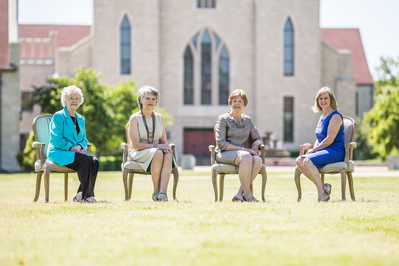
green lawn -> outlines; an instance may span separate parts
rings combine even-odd
[[[269,173],[265,203],[234,203],[230,201],[239,185],[237,176],[225,177],[225,202],[215,204],[210,174],[187,171],[182,171],[177,193],[179,202],[155,203],[151,201],[152,185],[149,176],[136,176],[133,186],[133,194],[131,202],[123,202],[124,197],[121,172],[100,172],[96,187],[96,198],[102,203],[94,204],[79,204],[71,201],[78,184],[76,174],[69,178],[69,202],[63,202],[63,175],[53,173],[50,179],[50,203],[44,203],[44,190],[43,183],[39,201],[34,203],[35,174],[16,174],[0,175],[0,265],[243,265],[399,265],[399,178],[387,177],[354,177],[356,202],[340,200],[340,177],[327,175],[326,180],[333,185],[332,199],[326,203],[317,203],[316,189],[309,181],[302,177],[303,199],[300,203],[295,202],[297,195],[292,173]],[[260,176],[254,183],[256,197],[260,198]],[[172,193],[169,186],[169,198]]]

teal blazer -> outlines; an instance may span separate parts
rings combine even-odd
[[[50,138],[47,153],[47,158],[51,161],[56,163],[61,166],[67,165],[73,163],[75,159],[75,152],[68,150],[73,146],[80,145],[83,149],[87,150],[87,142],[85,128],[85,123],[84,119],[80,114],[76,113],[77,121],[80,131],[77,135],[77,131],[69,114],[65,106],[64,109],[59,111],[54,114],[50,126]]]

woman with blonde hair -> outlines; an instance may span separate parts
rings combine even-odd
[[[323,87],[318,92],[315,98],[315,102],[312,110],[316,113],[322,111],[322,113],[315,131],[316,135],[316,140],[314,145],[308,144],[303,148],[308,149],[307,154],[297,157],[296,163],[300,171],[312,181],[316,185],[318,192],[318,201],[327,201],[330,199],[331,185],[326,183],[322,183],[320,174],[317,168],[321,168],[328,164],[336,162],[343,161],[345,156],[345,139],[344,132],[343,117],[337,110],[337,102],[333,91],[327,87]]]

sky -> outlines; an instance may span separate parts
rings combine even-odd
[[[359,28],[370,71],[374,78],[377,78],[375,69],[380,63],[380,57],[389,57],[399,58],[399,0],[320,0],[320,27],[325,28]],[[54,24],[77,25],[91,25],[93,21],[93,0],[18,0],[19,6],[19,24]]]

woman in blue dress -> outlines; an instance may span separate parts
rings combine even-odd
[[[335,162],[344,161],[345,151],[343,117],[337,110],[337,104],[335,96],[332,90],[327,87],[323,87],[318,92],[315,98],[315,103],[312,109],[315,112],[323,111],[315,131],[316,135],[316,141],[314,145],[308,144],[303,148],[308,149],[306,154],[298,157],[296,163],[300,171],[312,181],[316,185],[318,192],[318,201],[327,201],[330,199],[331,185],[322,183],[320,174],[317,168],[322,168],[326,165]]]

